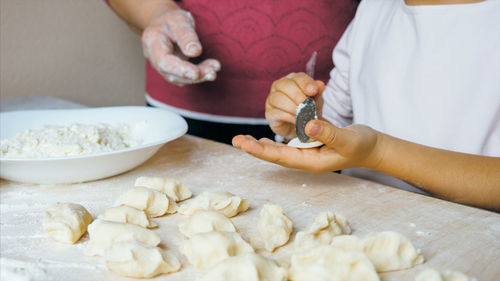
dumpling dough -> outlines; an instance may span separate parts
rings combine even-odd
[[[237,256],[227,258],[208,271],[199,281],[232,281],[236,280],[241,281],[259,281],[263,280],[268,281],[287,281],[287,270],[279,266],[273,261],[254,253],[248,253]]]
[[[415,281],[477,281],[477,279],[469,277],[464,274],[460,272],[452,271],[444,271],[440,273],[439,271],[432,269],[428,269],[423,271],[416,276]]]
[[[272,252],[274,249],[283,245],[289,240],[289,237],[293,229],[293,224],[291,220],[284,214],[282,209],[279,205],[271,204],[265,204],[261,210],[260,215],[258,222],[258,226],[259,232],[264,242],[265,250]]]
[[[288,142],[288,146],[299,148],[313,148],[318,147],[324,145],[322,142],[312,140],[308,142],[305,143],[301,142],[297,137]]]
[[[420,255],[420,249],[417,249],[406,237],[399,233],[390,231],[383,231],[385,232],[373,233],[368,235],[362,239],[361,244],[363,251],[370,259],[378,272],[385,272],[410,268],[416,265],[423,263],[424,259],[422,255]]]
[[[129,277],[140,278],[150,278],[158,275],[164,273],[176,272],[180,269],[181,265],[178,259],[171,254],[167,253],[159,248],[138,242],[120,242],[112,244],[109,248],[106,249],[104,257],[108,269],[120,275]]]
[[[151,221],[149,215],[145,212],[136,208],[130,206],[124,205],[108,208],[105,212],[101,214],[98,218],[104,220],[117,222],[130,223],[142,226],[142,227],[153,228],[158,226],[156,223]]]
[[[325,281],[378,281],[379,278],[371,262],[362,252],[352,251],[348,251],[328,245],[324,245],[312,249],[308,251],[297,253],[292,255],[291,266],[289,273],[289,280],[296,281],[322,280]]]
[[[135,186],[140,187],[145,187],[149,188],[154,189],[167,195],[171,198],[176,202],[178,202],[189,198],[192,196],[192,192],[186,187],[182,183],[175,179],[162,177],[138,177],[135,182]]]
[[[180,206],[179,213],[186,215],[192,215],[196,213],[201,211],[212,210],[220,212],[229,217],[235,216],[239,213],[247,210],[249,206],[248,201],[232,194],[233,193],[220,191],[218,192],[205,192],[186,203]]]
[[[154,217],[158,217],[163,215],[167,213],[171,214],[177,212],[178,207],[176,203],[170,198],[166,195],[160,192],[153,189],[142,187],[135,187],[128,190],[121,195],[115,202],[115,206],[126,205],[137,208],[138,209],[147,212],[149,216]]]
[[[179,224],[179,229],[181,233],[190,238],[195,234],[204,232],[217,231],[236,232],[237,230],[229,218],[227,218],[224,214],[214,211],[204,211],[195,214],[184,222]]]
[[[326,245],[330,244],[334,236],[351,233],[351,229],[345,217],[328,211],[319,214],[315,219],[313,223],[307,227],[304,231],[299,231],[296,235],[294,245],[296,250],[306,250],[321,245]]]
[[[68,203],[55,203],[46,210],[44,214],[43,225],[46,232],[55,240],[64,243],[72,244],[79,240],[80,237],[87,231],[87,227],[92,221],[92,217],[84,207],[78,204]]]
[[[186,256],[188,260],[196,269],[201,270],[207,269],[218,263],[228,257],[235,256],[245,253],[253,253],[254,249],[245,241],[242,238],[239,233],[231,232],[211,231],[213,232],[207,232],[195,234],[180,247],[180,251]]]
[[[134,242],[132,241],[141,242],[153,246],[157,246],[160,242],[159,236],[153,231],[134,224],[131,224],[116,222],[105,221],[98,219],[89,225],[88,229],[90,240],[86,249],[85,250],[85,254],[90,256],[97,255],[103,256],[105,249],[114,243],[119,242]]]
[[[351,235],[341,235],[333,237],[332,242],[329,244],[332,246],[343,249],[343,250],[354,251],[362,251],[360,240],[357,236]]]

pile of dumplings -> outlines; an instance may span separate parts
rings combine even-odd
[[[139,278],[146,278],[179,271],[182,265],[175,255],[160,245],[162,239],[151,229],[159,227],[151,218],[178,213],[189,217],[178,225],[180,233],[186,237],[179,249],[196,271],[204,272],[199,281],[250,280],[282,281],[291,280],[380,281],[378,273],[407,269],[424,262],[421,252],[405,237],[397,232],[387,231],[369,234],[361,238],[352,234],[351,228],[345,216],[327,211],[318,214],[312,223],[295,235],[291,260],[291,266],[287,267],[257,253],[241,234],[230,219],[249,208],[249,201],[227,192],[204,192],[178,207],[177,203],[193,197],[191,191],[175,179],[159,177],[138,177],[134,187],[124,192],[115,202],[114,206],[104,211],[95,221],[83,206],[70,203],[56,203],[45,212],[44,227],[52,238],[63,243],[74,243],[88,230],[90,240],[84,253],[90,256],[102,256],[109,270],[123,276]],[[266,251],[272,254],[276,249],[287,244],[293,231],[293,222],[277,204],[266,204],[261,209],[256,225]],[[416,277],[414,281],[472,281],[476,280],[458,272],[447,271],[441,272],[428,268]]]

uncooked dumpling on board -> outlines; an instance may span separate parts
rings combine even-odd
[[[391,231],[383,231],[385,232],[373,233],[368,235],[361,240],[361,245],[363,252],[367,255],[374,265],[378,273],[379,272],[385,272],[410,268],[424,262],[424,258],[420,253],[420,249],[417,249],[406,237],[399,233]]]
[[[295,138],[288,142],[288,146],[305,149],[309,148],[313,148],[318,147],[324,145],[322,142],[312,140],[312,139],[308,142],[304,143],[300,141],[300,139],[296,137],[297,138]]]
[[[197,213],[190,217],[186,221],[179,223],[179,231],[187,237],[191,237],[195,234],[204,232],[217,231],[236,232],[237,230],[233,224],[230,219],[223,214],[215,211],[204,211]]]
[[[168,213],[169,214],[176,213],[178,208],[176,203],[170,198],[165,194],[150,188],[142,187],[134,187],[124,192],[115,202],[114,206],[127,205],[147,212],[149,216],[154,217],[158,217]]]
[[[220,212],[229,217],[235,216],[239,213],[248,210],[249,204],[247,200],[234,195],[229,192],[219,191],[217,192],[204,192],[180,206],[179,213],[186,215],[192,215],[198,212],[210,210]]]
[[[79,240],[82,235],[87,231],[87,227],[92,221],[92,217],[88,211],[82,206],[78,204],[68,203],[55,203],[46,210],[44,214],[43,225],[46,232],[48,233],[50,237],[59,242],[72,244]]]
[[[90,239],[86,249],[85,250],[85,254],[90,256],[97,255],[102,256],[104,253],[106,248],[117,242],[131,242],[135,241],[147,244],[151,246],[157,246],[160,242],[159,236],[153,231],[143,227],[133,224],[106,221],[98,219],[88,226],[88,230]]]
[[[245,241],[242,238],[239,233],[231,232],[211,231],[213,232],[207,232],[195,234],[188,240],[186,240],[180,248],[180,250],[187,258],[190,263],[198,270],[204,270],[209,268],[230,256],[235,256],[246,253],[253,253],[254,249]]]
[[[294,247],[296,251],[309,249],[321,245],[326,245],[330,244],[334,236],[351,233],[351,229],[346,218],[340,215],[328,211],[319,214],[315,219],[313,223],[306,227],[306,229],[297,233],[295,237]]]
[[[207,272],[199,281],[232,281],[236,280],[241,281],[287,281],[287,270],[281,267],[273,261],[254,253],[247,253],[241,255],[229,257],[216,265]]]
[[[330,244],[332,246],[343,249],[343,250],[354,251],[362,251],[361,245],[360,244],[361,240],[356,236],[352,235],[340,235],[333,237],[333,238]]]
[[[106,249],[104,257],[108,269],[122,276],[137,278],[150,278],[165,273],[175,272],[179,270],[181,265],[178,259],[170,253],[168,253],[157,247],[138,242],[119,242],[113,244]]]
[[[167,195],[171,198],[176,202],[178,202],[189,198],[193,195],[190,190],[180,182],[177,180],[172,178],[158,177],[147,177],[143,176],[136,179],[135,186],[141,187],[145,187],[149,188],[154,189]]]
[[[261,210],[259,219],[257,224],[260,235],[264,242],[265,250],[272,252],[274,249],[283,245],[288,241],[291,233],[293,229],[293,222],[284,214],[282,209],[279,205],[271,204],[265,204]]]
[[[477,279],[468,276],[460,272],[446,270],[442,272],[432,269],[426,269],[418,274],[415,279],[415,281],[477,281]]]
[[[153,228],[159,226],[155,222],[151,221],[150,216],[144,211],[130,206],[124,205],[113,207],[107,209],[101,214],[100,214],[98,218],[103,220],[110,221],[118,222],[135,224],[144,227],[149,228]]]
[[[289,273],[289,280],[296,281],[308,281],[312,280],[333,281],[378,281],[379,279],[374,267],[366,255],[358,251],[348,251],[328,245],[322,245],[309,250],[292,255],[291,266]]]

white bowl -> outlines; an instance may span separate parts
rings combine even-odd
[[[133,126],[132,137],[142,140],[141,145],[125,149],[108,152],[75,156],[48,158],[0,158],[0,177],[9,180],[18,182],[44,184],[85,182],[112,176],[130,170],[143,163],[158,151],[164,144],[181,136],[187,132],[187,124],[183,118],[177,114],[165,110],[148,107],[132,106],[125,107],[110,107],[62,110],[41,110],[19,111],[0,113],[0,138],[9,138],[22,131],[29,129],[37,129],[45,125],[54,125],[65,126],[75,123],[85,124],[106,123],[114,125],[121,124],[133,124],[137,122],[144,122],[139,126]]]

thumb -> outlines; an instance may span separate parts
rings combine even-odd
[[[321,142],[327,146],[341,150],[346,147],[350,144],[353,137],[351,131],[347,130],[337,127],[325,121],[319,120],[312,120],[307,123],[305,130],[306,134],[313,139]]]
[[[200,55],[202,51],[202,47],[197,34],[195,30],[195,26],[193,17],[189,12],[182,10],[177,10],[170,13],[167,19],[169,26],[175,41],[176,41],[183,54],[189,57],[196,57]]]

